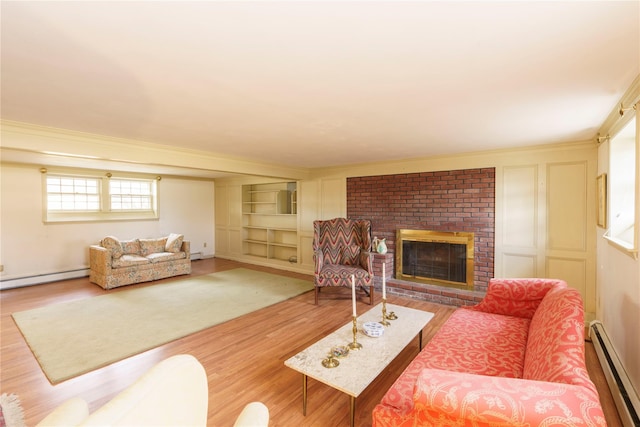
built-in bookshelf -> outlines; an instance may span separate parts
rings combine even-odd
[[[284,182],[280,183],[242,185],[243,241],[243,254],[263,258],[297,263],[297,195],[295,182]]]

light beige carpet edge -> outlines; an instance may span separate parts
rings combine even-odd
[[[186,279],[79,300],[55,304],[31,310],[13,313],[14,320],[50,382],[55,384],[102,367],[199,331],[285,300],[313,289],[313,282],[240,268]]]

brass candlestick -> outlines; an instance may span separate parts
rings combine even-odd
[[[387,320],[395,320],[399,317],[393,312],[386,313],[386,299],[383,299],[383,322],[380,322],[384,325],[388,325],[390,323],[383,323]]]
[[[352,330],[353,334],[353,342],[352,342],[347,346],[352,350],[358,350],[362,348],[361,344],[357,342],[357,317],[353,315],[353,326]]]
[[[389,326],[390,324],[387,319],[386,302],[386,298],[383,298],[382,303],[382,319],[380,323],[385,326]]]
[[[333,352],[330,352],[327,358],[322,360],[322,365],[326,368],[334,368],[338,366],[339,366],[339,362],[334,356]]]

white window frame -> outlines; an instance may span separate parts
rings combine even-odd
[[[105,197],[108,206],[108,210],[114,212],[143,212],[153,210],[155,195],[154,186],[156,181],[148,179],[112,178],[110,178],[108,183],[109,187],[108,192],[108,197]],[[112,188],[116,182],[120,182],[130,187],[128,192],[123,191],[115,193]],[[116,196],[120,198],[120,202],[116,204],[115,200]],[[147,187],[148,191],[143,191],[143,187]],[[127,207],[122,207],[117,205],[130,205]]]
[[[88,212],[95,212],[100,211],[101,188],[101,184],[100,180],[93,177],[70,176],[57,174],[53,174],[46,177],[47,209],[51,213]],[[83,210],[82,205],[86,205]]]
[[[638,239],[640,219],[639,181],[640,173],[640,131],[640,114],[636,114],[633,118],[628,120],[617,134],[609,140],[609,175],[607,179],[608,209],[609,227],[604,236],[612,245],[634,258],[638,257]]]
[[[48,171],[42,168],[43,196],[43,219],[44,223],[71,222],[114,221],[135,220],[159,220],[158,199],[158,193],[160,177],[153,177],[141,175],[124,173],[115,175],[108,173],[104,175],[89,171]],[[69,210],[59,209],[49,209],[49,194],[48,177],[56,177],[72,179],[77,181],[88,180],[98,180],[99,209],[73,209]],[[123,209],[111,207],[111,199],[110,184],[111,180],[128,181],[138,183],[145,183],[149,185],[151,194],[135,194],[135,192],[122,194],[126,199],[133,200],[140,197],[150,198],[144,207],[134,207]],[[81,196],[83,193],[75,193]]]

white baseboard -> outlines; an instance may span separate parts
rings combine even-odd
[[[15,288],[41,284],[57,281],[69,279],[85,277],[89,276],[90,268],[84,268],[70,271],[51,273],[17,278],[5,279],[0,279],[0,290],[10,289]]]
[[[590,337],[606,378],[612,396],[617,408],[623,426],[636,426],[640,425],[640,397],[637,393],[606,331],[603,324],[600,321],[596,320],[590,323],[589,332]]]

